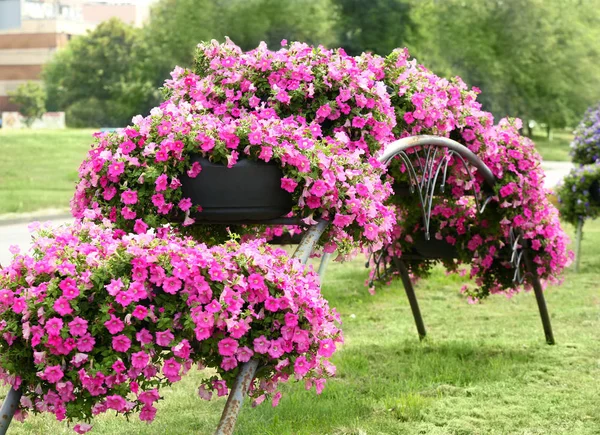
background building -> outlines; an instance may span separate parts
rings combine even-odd
[[[59,0],[0,0],[0,112],[17,110],[9,101],[8,93],[24,82],[40,80],[43,65],[48,62],[56,51],[65,46],[73,36],[81,35],[97,26],[100,22],[116,17],[129,24],[141,26],[148,15],[149,3],[145,2],[124,1],[119,3],[113,3],[105,1]]]

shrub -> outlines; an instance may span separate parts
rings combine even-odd
[[[571,145],[571,154],[573,162],[586,165],[595,163],[600,161],[600,103],[599,105],[588,109],[580,123],[577,127],[574,133],[574,139]]]
[[[72,104],[66,109],[65,114],[67,126],[73,128],[89,128],[114,127],[119,125],[113,123],[109,108],[110,105],[103,101],[101,101],[94,97],[91,97],[84,100],[80,100]]]
[[[10,100],[13,103],[19,106],[19,113],[24,116],[26,125],[30,127],[36,119],[40,119],[45,112],[46,94],[44,87],[38,83],[34,82],[26,82],[26,83],[19,85],[15,91],[9,92]]]
[[[560,214],[563,219],[575,226],[588,219],[594,219],[600,216],[600,159],[596,164],[590,165],[585,165],[574,169],[566,176],[557,190]]]

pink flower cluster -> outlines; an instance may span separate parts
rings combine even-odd
[[[342,339],[335,310],[330,309],[320,293],[318,276],[311,269],[288,257],[284,250],[271,248],[259,239],[242,244],[231,242],[213,248],[168,233],[159,238],[151,233],[128,235],[86,222],[80,222],[69,228],[42,229],[35,235],[32,255],[17,254],[12,263],[0,270],[0,379],[24,391],[17,417],[24,418],[28,412],[51,412],[60,420],[87,420],[74,428],[81,434],[89,429],[92,416],[111,410],[127,415],[137,411],[141,420],[153,421],[161,387],[176,382],[195,365],[215,369],[217,374],[204,380],[198,392],[205,399],[228,394],[241,363],[256,359],[262,368],[252,384],[250,395],[259,402],[271,396],[275,406],[281,396],[277,386],[292,377],[321,392],[327,377],[334,375],[335,368],[328,360]]]
[[[432,215],[434,237],[455,246],[459,254],[459,262],[472,264],[470,273],[479,288],[469,290],[469,296],[476,299],[500,292],[510,295],[519,290],[519,286],[512,280],[514,273],[509,262],[512,252],[507,240],[511,229],[520,234],[533,251],[538,274],[542,279],[557,282],[564,268],[570,263],[572,254],[567,251],[568,238],[560,226],[557,210],[548,199],[543,184],[544,175],[540,164],[541,159],[532,142],[519,134],[520,121],[504,119],[494,126],[492,114],[482,110],[476,99],[477,89],[469,90],[459,78],[449,81],[437,76],[408,58],[406,49],[394,51],[386,60],[385,82],[396,92],[391,101],[396,111],[397,123],[393,133],[399,138],[419,134],[432,134],[448,136],[467,146],[489,167],[497,180],[492,203],[488,204],[484,212],[479,213],[473,200],[468,198],[475,192],[479,194],[484,188],[483,176],[471,167],[472,181],[459,160],[450,157],[450,169],[445,194],[435,198]],[[398,226],[395,231],[397,243],[388,249],[391,256],[412,250],[414,231],[422,231],[418,200],[402,198],[398,205],[406,213],[399,213]],[[389,170],[397,182],[409,182],[406,167],[397,160]],[[412,265],[417,275],[425,273],[430,266],[428,262]],[[448,263],[449,270],[457,270],[456,263]]]
[[[347,152],[345,140],[322,136],[320,125],[315,122],[308,124],[304,118],[291,116],[284,119],[274,116],[273,109],[262,109],[234,118],[227,115],[215,115],[184,101],[174,103],[167,101],[145,118],[137,117],[133,125],[120,133],[101,135],[80,169],[80,180],[71,204],[75,217],[89,216],[106,217],[122,229],[143,234],[148,228],[166,224],[179,225],[180,231],[190,234],[187,227],[194,223],[194,206],[189,198],[183,197],[180,179],[184,173],[193,178],[202,170],[200,165],[189,163],[194,154],[209,156],[216,162],[232,166],[242,157],[269,162],[276,160],[283,170],[281,188],[292,193],[294,206],[291,214],[301,217],[307,224],[316,223],[317,217],[329,220],[332,224],[320,240],[326,252],[338,251],[343,257],[358,247],[381,247],[394,223],[393,209],[384,204],[392,192],[390,185],[382,181],[382,169],[376,160],[365,158],[363,149]],[[191,229],[196,237],[202,237],[197,226]],[[246,228],[251,234],[256,234],[256,228]]]
[[[330,136],[343,135],[348,150],[362,149],[372,154],[381,148],[381,144],[392,140],[392,129],[395,124],[395,114],[390,102],[388,90],[383,82],[384,74],[384,59],[370,54],[353,57],[346,54],[343,49],[332,50],[296,42],[277,51],[268,50],[266,44],[262,43],[256,49],[245,53],[229,40],[222,45],[215,41],[199,44],[195,61],[194,74],[186,74],[180,69],[175,70],[173,76],[174,80],[165,82],[173,100],[183,99],[219,114],[229,113],[234,118],[245,112],[263,108],[272,109],[272,113],[283,119],[289,116],[301,116],[309,123],[314,121],[321,126],[323,135]]]

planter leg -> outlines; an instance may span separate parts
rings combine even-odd
[[[22,395],[22,391],[20,388],[17,390],[11,388],[8,393],[4,401],[0,410],[1,417],[0,420],[0,435],[5,435],[19,404]]]
[[[319,274],[321,284],[322,284],[324,275],[331,257],[331,254],[327,253],[322,256],[322,257],[318,271],[318,276]]]
[[[232,435],[236,424],[239,412],[243,403],[244,398],[254,378],[258,365],[257,360],[252,360],[243,364],[231,390],[220,420],[219,424],[214,435]]]
[[[584,222],[581,218],[578,223],[576,234],[576,249],[575,268],[575,272],[579,274],[580,268],[581,252],[582,230]]]
[[[410,305],[417,329],[419,335],[419,339],[422,340],[426,337],[426,331],[414,289],[406,266],[403,260],[397,257],[394,257],[393,261],[400,274],[407,297]]]
[[[245,396],[249,389],[258,367],[258,361],[251,359],[248,363],[243,364],[231,390],[219,423],[214,435],[232,435]],[[306,264],[319,239],[326,229],[329,223],[324,220],[320,220],[317,224],[311,227],[304,235],[292,257],[299,258],[302,263]],[[323,262],[320,267],[323,269]]]
[[[543,294],[543,290],[536,270],[530,255],[529,251],[526,247],[523,251],[523,255],[527,272],[531,274],[532,283],[542,322],[547,344],[551,345],[555,344],[550,318],[547,308],[545,298]]]

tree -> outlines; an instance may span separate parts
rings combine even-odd
[[[356,55],[366,51],[373,52],[385,56],[398,47],[402,47],[406,44],[407,36],[415,26],[410,15],[410,3],[405,0],[334,0],[340,9],[340,18],[338,28],[338,36],[340,44],[349,54]]]
[[[10,100],[13,103],[19,106],[19,111],[24,117],[26,126],[30,127],[36,119],[40,119],[45,112],[46,92],[41,84],[34,82],[27,82],[20,85],[15,91],[9,92]]]
[[[82,125],[79,119],[72,119],[78,117],[78,111],[67,109],[78,102],[78,107],[94,101],[86,112],[86,119],[94,119],[101,124],[94,127],[109,126],[123,126],[130,122],[131,117],[139,113],[144,113],[158,101],[156,87],[148,78],[145,69],[150,67],[147,63],[148,48],[139,30],[116,19],[112,19],[102,23],[94,30],[83,36],[74,38],[66,48],[58,53],[44,69],[43,76],[49,94],[49,108],[55,110],[66,110],[70,115],[67,120],[70,124]],[[89,113],[94,107],[99,113],[93,116]]]
[[[600,10],[594,6],[595,0],[565,0],[550,2],[542,0],[482,0],[474,2],[462,0],[412,0],[414,20],[419,26],[408,45],[422,62],[443,75],[460,75],[468,83],[482,89],[481,100],[486,108],[498,116],[518,116],[527,121],[533,119],[549,126],[560,127],[571,124],[580,117],[587,106],[600,97],[600,73],[597,66],[600,19]]]
[[[175,65],[190,66],[196,46],[199,42],[214,39],[223,40],[226,35],[244,50],[255,48],[261,41],[265,41],[271,49],[277,49],[282,39],[303,41],[308,43],[335,46],[337,41],[336,25],[338,20],[337,7],[329,0],[232,0],[215,2],[210,0],[161,0],[152,8],[149,22],[144,31],[151,53],[149,57],[154,67],[146,70],[152,75],[151,80],[158,85],[164,80]]]

